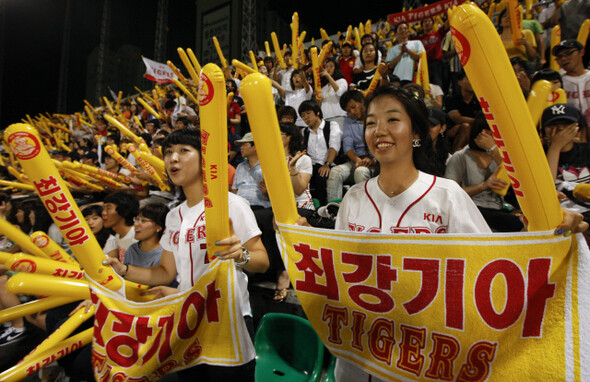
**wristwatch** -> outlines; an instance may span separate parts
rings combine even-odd
[[[250,258],[250,254],[248,250],[244,247],[242,247],[242,257],[243,261],[241,262],[236,262],[235,265],[240,267],[244,267],[249,262]]]
[[[495,145],[486,150],[487,154],[492,155],[494,151],[497,147],[497,145]]]
[[[327,160],[324,164],[324,165],[328,165],[329,167],[333,167],[334,164],[328,161]]]

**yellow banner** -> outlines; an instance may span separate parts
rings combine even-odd
[[[587,267],[589,252],[584,240],[556,236],[549,232],[535,233],[460,236],[448,235],[404,235],[392,236],[323,230],[279,224],[283,250],[290,278],[309,320],[321,339],[333,354],[346,359],[371,373],[386,379],[417,380],[488,380],[492,381],[521,380],[581,380],[590,373],[588,360],[589,340],[580,317],[587,317],[589,282]]]
[[[145,303],[139,303],[124,299],[110,290],[91,280],[92,298],[96,306],[92,359],[96,381],[156,381],[166,373],[203,363],[218,365],[235,366],[251,361],[243,356],[254,352],[253,346],[249,338],[236,296],[238,295],[235,269],[232,262],[216,260],[190,291]]]

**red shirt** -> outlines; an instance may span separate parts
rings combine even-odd
[[[435,33],[434,31],[427,34],[422,34],[419,38],[423,44],[427,54],[428,61],[442,61],[442,39],[444,38],[445,34],[444,28],[440,28]]]
[[[230,105],[228,107],[228,116],[230,119],[234,119],[236,115],[241,115],[241,109],[238,103],[234,101],[232,101]],[[234,133],[236,132],[235,125],[236,124],[231,124],[231,132]]]
[[[340,57],[338,61],[340,65],[342,73],[344,77],[349,85],[352,81],[352,77],[353,77],[352,73],[356,58],[351,56],[352,57],[346,58]]]

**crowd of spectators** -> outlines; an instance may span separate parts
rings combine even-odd
[[[430,18],[414,24],[401,22],[384,35],[372,30],[360,38],[361,47],[343,37],[335,42],[321,71],[321,102],[316,99],[309,55],[291,62],[291,52],[285,54],[287,68],[281,68],[271,56],[260,56],[259,72],[271,78],[276,109],[267,112],[277,114],[287,164],[299,214],[317,227],[334,228],[338,205],[351,185],[366,182],[380,173],[380,167],[365,142],[366,91],[377,71],[381,74],[378,85],[404,88],[427,107],[430,138],[426,140],[430,173],[455,181],[471,198],[493,231],[520,231],[523,227],[518,201],[511,190],[504,192],[509,184],[499,176],[502,158],[483,115],[476,95],[457,55],[448,22],[438,23]],[[563,5],[552,3],[524,23],[523,38],[512,41],[510,14],[504,10],[492,16],[525,98],[537,80],[549,80],[553,85],[553,91],[562,88],[567,96],[567,104],[552,105],[545,110],[538,131],[546,152],[550,168],[566,207],[582,214],[590,222],[590,201],[574,191],[576,184],[590,182],[590,75],[583,45],[576,40],[577,32],[590,6],[588,1],[570,0]],[[127,177],[116,189],[100,190],[68,178],[70,188],[90,227],[110,261],[128,272],[130,267],[157,267],[162,253],[160,239],[166,230],[166,213],[184,200],[186,191],[179,188],[161,189],[145,171],[132,172],[104,151],[111,144],[133,166],[139,165],[127,146],[133,142],[98,113],[94,124],[71,122],[72,133],[64,138],[66,147],[56,145],[49,153],[59,162],[76,161]],[[246,200],[260,229],[261,240],[268,255],[269,265],[256,268],[259,274],[277,283],[274,301],[279,303],[285,300],[290,283],[275,238],[272,209],[264,178],[274,174],[263,174],[240,91],[240,76],[230,69],[226,74],[226,90],[233,93],[227,109],[229,191]],[[179,131],[200,129],[199,107],[175,87],[170,87],[152,106],[162,112],[159,119],[138,103],[127,101],[121,103],[120,115],[127,121],[129,129],[144,140],[153,156],[164,160],[167,154],[161,148],[175,146],[166,138]],[[27,234],[42,230],[69,252],[67,244],[36,197],[11,189],[0,195],[0,215]],[[23,319],[16,319],[3,327],[0,333],[0,347],[21,339],[26,333]],[[426,51],[430,76],[428,92],[414,82],[421,51]],[[0,307],[7,308],[21,304],[20,298],[6,291],[7,269],[0,269]],[[38,316],[27,318],[47,330],[53,330],[70,312],[62,309],[47,314],[46,323]],[[560,24],[563,40],[550,50],[550,29]],[[2,251],[17,252],[19,247],[3,236],[0,245]],[[558,61],[560,71],[548,69],[551,54]],[[3,179],[12,181],[14,174],[2,167]],[[176,288],[179,282],[166,279],[165,287]],[[73,363],[69,375],[77,376],[79,364]],[[64,120],[56,116],[51,121],[63,125]]]

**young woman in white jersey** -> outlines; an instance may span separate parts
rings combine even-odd
[[[373,156],[380,163],[380,175],[363,183],[357,184],[348,191],[341,203],[335,229],[362,232],[403,233],[489,233],[490,229],[472,200],[456,182],[425,173],[432,165],[432,146],[427,118],[428,114],[424,103],[405,90],[387,84],[378,88],[367,100],[367,113],[365,121],[365,140]],[[349,362],[339,358],[336,365],[335,375],[338,382],[382,381],[377,377],[371,375]],[[564,222],[555,233],[577,227],[582,217],[568,212],[564,214]]]
[[[176,130],[166,138],[162,145],[166,170],[170,180],[174,185],[181,188],[186,200],[168,213],[166,220],[166,229],[160,243],[163,249],[159,266],[144,268],[121,264],[117,259],[109,259],[107,263],[112,265],[116,272],[128,280],[154,286],[151,290],[158,298],[189,290],[208,267],[206,244],[203,183],[201,165],[201,142],[200,131],[193,129]],[[214,255],[221,260],[233,260],[238,270],[238,300],[252,340],[253,328],[247,288],[247,276],[241,270],[252,272],[264,272],[268,266],[268,256],[260,238],[261,233],[247,201],[240,197],[228,192],[231,237],[216,242],[221,248]],[[255,353],[244,355],[250,361],[242,366],[226,367],[203,364],[179,372],[179,380],[220,381],[254,381]],[[179,289],[167,287],[179,273]]]

